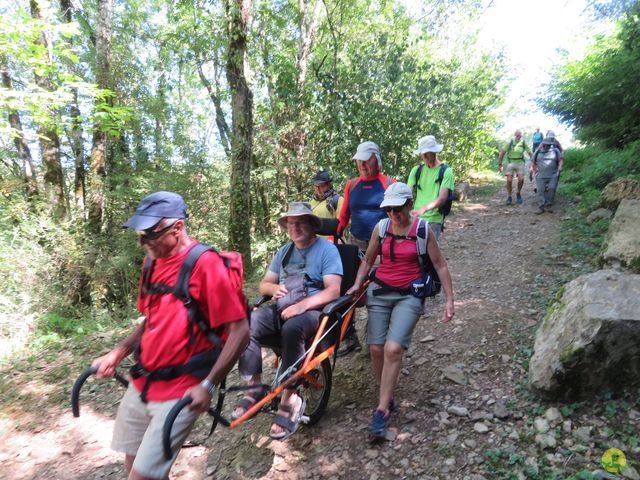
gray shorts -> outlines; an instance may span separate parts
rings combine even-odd
[[[423,310],[423,301],[411,295],[402,295],[396,292],[391,292],[376,296],[372,295],[373,290],[380,287],[372,282],[368,288],[366,296],[368,315],[367,343],[374,345],[383,345],[390,340],[399,344],[407,350],[410,345],[413,331]]]
[[[174,455],[170,461],[165,459],[162,446],[162,435],[163,427],[166,417],[170,410],[179,400],[143,403],[140,398],[139,393],[131,381],[120,404],[115,423],[111,447],[115,450],[135,457],[133,465],[134,470],[144,476],[154,478],[166,478],[172,466],[175,461],[182,445],[190,432],[199,414],[191,411],[186,407],[182,410],[176,419],[172,430],[172,444]]]

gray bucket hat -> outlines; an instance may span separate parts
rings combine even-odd
[[[134,215],[122,225],[122,227],[137,230],[145,230],[152,227],[158,223],[164,218],[175,218],[184,219],[189,217],[186,204],[181,196],[177,193],[165,191],[160,191],[151,194],[144,198],[138,206]]]
[[[308,202],[290,202],[286,213],[278,219],[278,223],[281,228],[286,229],[287,227],[287,221],[288,217],[293,217],[308,216],[314,231],[319,229],[321,225],[321,221],[320,218],[313,214],[311,206]]]
[[[543,139],[541,143],[544,145],[553,145],[555,142],[555,138],[551,137],[547,137]]]

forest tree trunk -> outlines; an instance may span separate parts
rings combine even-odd
[[[252,273],[251,252],[251,242],[250,181],[253,128],[253,98],[245,76],[245,63],[247,44],[247,28],[250,18],[251,0],[225,0],[224,4],[227,23],[227,29],[229,42],[227,64],[227,79],[231,90],[232,122],[231,151],[231,169],[229,235],[229,247],[240,252],[244,256],[245,269],[248,273]]]
[[[93,136],[91,155],[91,163],[89,183],[90,201],[88,216],[88,224],[91,231],[96,232],[101,231],[104,214],[105,202],[105,181],[107,162],[107,134],[103,129],[100,121],[96,121],[94,125],[95,130]],[[97,87],[104,89],[109,89],[112,23],[113,13],[113,0],[98,0],[98,23],[96,43],[96,57],[95,76]]]
[[[30,149],[25,139],[19,114],[16,110],[9,110],[8,117],[10,126],[13,130],[13,140],[22,162],[22,171],[24,176],[26,196],[29,200],[38,194],[37,179],[34,165]],[[5,58],[0,56],[0,75],[2,79],[2,86],[8,90],[12,90],[12,84],[11,77],[8,70],[8,66]]]
[[[78,88],[72,88],[73,101],[70,107],[71,129],[69,136],[74,159],[74,195],[76,207],[80,218],[85,219],[85,197],[86,193],[85,186],[85,179],[86,173],[83,142],[82,137],[82,126],[81,113],[78,104]],[[65,23],[73,23],[73,8],[71,0],[60,0],[60,6]],[[77,68],[73,65],[69,65],[71,69],[77,72]],[[70,39],[66,41],[71,43]]]
[[[60,151],[60,143],[55,120],[56,112],[49,111],[46,119],[39,124],[37,128],[39,139],[43,169],[43,175],[47,197],[54,209],[54,215],[58,218],[64,218],[67,213],[64,190],[64,180],[62,170]],[[44,74],[34,74],[36,84],[41,88],[49,92],[53,91],[53,83],[50,75],[45,72]],[[52,47],[48,35],[45,31],[36,41],[37,45],[42,45],[48,53],[48,65],[53,68],[53,60]],[[30,0],[31,15],[35,19],[44,21],[37,0]]]

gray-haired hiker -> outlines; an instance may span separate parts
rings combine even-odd
[[[532,174],[536,176],[536,187],[538,198],[538,209],[536,214],[541,214],[548,210],[553,204],[560,174],[562,170],[564,158],[561,152],[554,144],[555,138],[548,137],[542,140],[541,146],[535,153],[532,158],[530,170]]]
[[[356,152],[352,158],[355,161],[359,176],[347,181],[344,192],[344,203],[339,218],[338,234],[342,232],[350,224],[350,242],[358,247],[363,255],[367,250],[373,229],[379,220],[385,217],[385,213],[379,206],[384,197],[384,192],[388,185],[395,183],[394,179],[382,173],[382,157],[379,146],[374,141],[365,141],[358,145]],[[356,325],[354,321],[352,327],[339,348],[336,356],[343,356],[362,349],[356,333]]]
[[[124,358],[135,351],[136,364],[130,369],[131,380],[119,407],[114,428],[112,448],[125,454],[125,466],[129,480],[166,479],[182,445],[200,413],[207,411],[218,384],[225,378],[245,347],[249,337],[246,304],[241,288],[241,275],[227,266],[221,254],[189,237],[186,230],[187,206],[179,194],[164,191],[151,194],[142,200],[133,216],[122,227],[137,231],[139,244],[147,251],[138,300],[138,309],[144,316],[144,322],[107,354],[95,359],[92,366],[97,367],[97,377],[113,376],[116,368]],[[165,459],[161,441],[164,423],[168,413],[179,400],[189,395],[193,400],[188,409],[183,409],[175,420],[172,438],[172,451],[176,452],[170,460]],[[184,293],[177,293],[179,278],[188,279],[182,289],[189,298],[187,303]],[[190,276],[181,275],[183,265],[191,265]]]

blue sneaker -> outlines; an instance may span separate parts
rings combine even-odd
[[[390,413],[386,413],[386,415],[384,411],[376,409],[373,415],[371,424],[370,429],[371,434],[376,437],[383,438],[385,437],[390,418]]]
[[[510,196],[507,198],[506,205],[512,205],[513,201],[511,196]]]
[[[519,194],[517,194],[517,204],[521,205],[522,203],[523,205],[523,199],[521,195]]]

